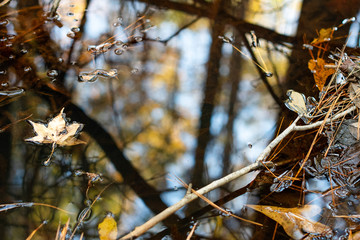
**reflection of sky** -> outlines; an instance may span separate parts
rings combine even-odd
[[[275,30],[279,33],[289,35],[294,35],[296,32],[297,21],[299,17],[302,0],[288,0],[284,1],[277,0],[273,1],[261,1],[257,4],[262,7],[259,9],[255,9],[256,11],[260,11],[260,13],[254,15],[250,14],[253,17],[249,17],[247,20],[255,24],[263,26]]]
[[[186,109],[187,112],[189,112],[195,116],[199,116],[199,106],[201,100],[202,86],[202,82],[199,81],[199,77],[204,74],[205,69],[204,65],[207,62],[209,45],[211,40],[207,29],[200,29],[199,31],[185,30],[180,33],[178,37],[169,42],[169,46],[175,46],[179,49],[181,58],[180,59],[178,67],[178,72],[180,80],[180,91],[176,98],[176,105],[180,108]],[[174,32],[176,28],[168,29],[169,32]]]
[[[241,83],[240,90],[238,98],[241,103],[241,108],[240,113],[235,121],[234,131],[234,144],[235,152],[239,149],[241,150],[232,157],[233,166],[244,166],[248,163],[242,163],[243,159],[247,159],[252,163],[267,144],[268,140],[272,137],[272,131],[274,127],[276,115],[274,111],[269,110],[269,105],[263,106],[262,101],[271,102],[268,98],[267,93],[260,93],[252,87],[251,81],[244,79]],[[177,98],[177,105],[198,118],[200,113],[200,106],[202,98],[202,82],[199,82],[199,78],[205,79],[205,68],[211,39],[207,31],[199,33],[193,33],[189,30],[181,34],[177,42],[186,43],[177,46],[181,52],[180,68],[181,86]],[[210,179],[217,178],[221,175],[222,167],[223,145],[216,142],[210,143],[205,157]],[[190,149],[190,154],[186,154],[177,163],[172,165],[167,168],[170,173],[189,178],[189,174],[192,170],[194,156],[192,152],[196,146],[196,139],[188,135],[184,141]],[[223,108],[216,107],[214,111],[211,122],[211,133],[215,135],[219,134],[224,128],[227,122],[227,115]],[[174,204],[184,196],[182,190],[175,195],[169,194],[163,199],[169,204]],[[248,143],[252,143],[253,147],[250,149],[247,147]],[[175,182],[171,181],[168,187],[173,187]],[[195,41],[200,38],[208,42],[199,41]],[[225,46],[225,51],[232,49]],[[203,34],[208,36],[199,36],[199,34]]]
[[[274,104],[267,92],[262,93],[253,87],[250,79],[255,78],[249,75],[246,79],[245,76],[240,84],[238,100],[241,104],[241,108],[234,124],[234,153],[232,157],[232,162],[237,169],[244,166],[250,162],[254,161],[266,146],[274,133],[277,112],[271,109]],[[207,30],[199,32],[194,32],[190,30],[185,30],[170,44],[175,44],[180,49],[181,53],[179,72],[181,83],[180,91],[176,99],[177,105],[189,112],[193,113],[198,118],[200,114],[200,106],[202,98],[202,86],[203,82],[199,83],[196,79],[201,79],[205,80],[206,65],[211,38]],[[221,177],[223,150],[223,144],[214,142],[209,144],[206,155],[206,163],[210,179]],[[185,175],[187,178],[192,170],[194,154],[185,154],[182,159],[175,164],[168,167],[168,171],[178,176]],[[217,134],[223,129],[227,121],[227,115],[223,108],[216,108],[213,114],[211,124],[211,134]],[[297,9],[299,5],[289,5],[294,14],[289,14],[289,9],[287,9],[286,23],[280,32],[282,33],[293,34],[296,29],[295,24],[298,17]],[[163,198],[167,204],[174,204],[183,197],[183,191],[175,197],[174,194],[165,194],[169,196]],[[196,138],[184,142],[191,142],[192,149],[195,149]],[[224,45],[224,52],[229,53],[231,49],[228,45]],[[173,182],[169,182],[169,187],[174,186]],[[248,148],[248,144],[252,144],[252,148]],[[248,162],[242,162],[246,159]]]
[[[350,34],[348,38],[347,46],[352,47],[360,47],[356,44],[359,44],[359,36],[358,36],[360,25],[359,18],[360,20],[360,13],[359,13],[356,18],[356,21],[351,24],[350,30]]]

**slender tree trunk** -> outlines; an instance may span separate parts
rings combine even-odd
[[[204,183],[203,179],[205,171],[205,157],[206,149],[211,138],[210,131],[211,119],[219,90],[220,86],[219,82],[220,74],[219,75],[220,62],[222,54],[222,48],[223,42],[218,38],[224,34],[224,24],[220,21],[215,18],[212,25],[211,34],[212,41],[208,60],[207,69],[207,76],[204,88],[204,96],[201,108],[201,115],[199,120],[199,124],[197,136],[197,146],[195,152],[195,164],[193,169],[192,178],[192,182],[194,187],[202,187]],[[214,12],[219,13],[221,5],[221,3],[217,5],[214,4]]]
[[[237,108],[240,106],[236,106],[240,80],[241,78],[240,76],[242,68],[242,57],[240,53],[234,49],[233,50],[230,62],[229,84],[231,83],[229,100],[227,113],[228,119],[226,126],[226,135],[224,150],[222,175],[224,176],[230,173],[231,169],[230,170],[231,162],[231,156],[233,148],[233,139],[234,123],[237,113]],[[244,14],[248,4],[247,0],[235,6],[232,6],[233,12],[234,15],[240,18],[244,18]],[[240,33],[234,28],[234,35],[235,39],[241,38]]]

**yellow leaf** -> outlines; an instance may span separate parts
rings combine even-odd
[[[313,235],[322,235],[329,236],[333,234],[331,228],[323,224],[307,219],[315,216],[320,213],[321,209],[317,206],[313,205],[306,205],[301,208],[285,208],[272,206],[250,205],[246,205],[264,214],[279,223],[284,229],[287,234],[294,239],[303,239],[307,233]]]
[[[325,84],[327,77],[335,73],[335,69],[331,68],[326,68],[324,67],[326,63],[325,62],[322,58],[318,58],[317,60],[311,59],[309,60],[308,64],[308,68],[313,72],[314,76],[315,82],[319,90],[321,91]]]
[[[311,43],[313,45],[319,44],[323,42],[327,42],[331,40],[332,36],[333,30],[332,28],[328,28],[324,29],[325,28],[321,29],[319,33],[319,37],[314,39]]]
[[[98,231],[100,240],[112,240],[116,239],[117,235],[117,224],[115,220],[114,219],[113,214],[109,213],[108,213],[104,220],[98,225]]]

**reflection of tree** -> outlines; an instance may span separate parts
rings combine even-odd
[[[47,200],[57,206],[72,201],[83,207],[82,201],[86,199],[87,182],[85,178],[77,182],[68,174],[78,167],[85,171],[101,172],[106,169],[101,159],[93,163],[86,152],[96,148],[91,145],[81,148],[59,150],[58,159],[51,171],[42,167],[39,159],[48,154],[48,148],[28,146],[15,154],[16,149],[20,149],[24,134],[3,128],[10,123],[34,113],[34,118],[47,117],[36,113],[48,108],[55,112],[65,106],[65,110],[71,119],[85,124],[85,131],[97,144],[121,176],[124,184],[130,187],[152,212],[156,214],[167,208],[161,197],[162,193],[159,189],[166,185],[161,180],[151,183],[145,179],[150,179],[157,173],[165,172],[167,163],[175,163],[177,159],[184,151],[184,144],[172,140],[176,126],[190,124],[192,119],[184,119],[176,108],[176,96],[179,90],[176,60],[172,69],[152,68],[142,70],[137,74],[119,74],[118,79],[111,79],[104,94],[100,91],[104,84],[99,85],[87,102],[91,107],[76,105],[77,95],[81,95],[81,88],[72,83],[72,72],[78,72],[92,60],[83,56],[87,54],[82,39],[86,24],[87,13],[80,20],[80,31],[73,39],[69,48],[61,50],[60,46],[50,35],[51,27],[45,27],[44,22],[48,21],[36,1],[28,1],[29,12],[11,18],[22,24],[14,25],[18,35],[10,48],[1,43],[3,66],[13,75],[11,81],[27,90],[26,96],[15,98],[0,98],[1,104],[0,141],[2,145],[0,155],[0,165],[1,183],[7,182],[11,177],[9,171],[11,167],[20,166],[24,173],[22,181],[23,190],[12,189],[4,184],[0,186],[0,202],[8,202],[12,200],[40,201]],[[308,54],[300,49],[304,32],[310,40],[315,30],[337,24],[342,18],[352,16],[353,12],[346,12],[347,16],[335,13],[333,5],[327,9],[322,8],[323,1],[304,1],[297,36],[293,37],[280,34],[273,30],[244,21],[243,16],[247,3],[234,1],[192,1],[161,1],[139,0],[141,2],[157,8],[173,10],[191,15],[192,19],[167,40],[159,41],[166,44],[192,25],[201,17],[210,20],[211,41],[207,66],[199,119],[195,136],[197,143],[194,155],[194,166],[189,176],[194,187],[198,188],[207,184],[206,156],[211,145],[218,136],[212,136],[210,132],[215,107],[221,107],[226,110],[227,121],[225,135],[222,171],[223,176],[229,173],[233,167],[230,160],[233,150],[234,121],[239,110],[238,97],[241,69],[245,67],[241,55],[234,50],[230,57],[222,52],[223,42],[219,37],[224,35],[230,28],[235,34],[235,38],[240,40],[250,53],[252,49],[246,37],[249,31],[254,30],[259,38],[281,46],[293,44],[294,50],[290,59],[291,63],[287,80],[284,85],[308,93],[312,92],[313,84],[311,78],[304,78]],[[172,54],[178,58],[172,49],[163,54],[151,45],[152,41],[139,43],[130,37],[128,44],[130,49],[141,45],[142,51],[134,50],[129,58],[104,57],[106,63],[104,67],[113,68],[131,69],[134,60],[130,57],[138,58],[143,66],[153,66],[159,64],[159,58],[163,57],[165,65]],[[174,214],[162,223],[168,228],[154,238],[172,231],[184,237],[192,217],[196,219],[210,212],[212,208],[208,206],[199,210],[191,208],[187,217],[181,220]],[[56,214],[28,209],[29,219],[22,219],[25,236],[44,216],[55,219]],[[148,79],[156,79],[164,89],[165,100],[153,100],[148,88]],[[282,105],[276,89],[283,86],[273,86],[262,71],[258,72],[268,91],[278,105]],[[243,188],[229,194],[217,202],[220,205],[246,192]],[[55,82],[51,82],[44,76],[49,69],[58,69],[58,76]],[[119,184],[114,192],[105,196],[119,195],[118,191],[131,198],[130,193]],[[222,61],[229,61],[229,73],[224,77],[220,72]],[[2,228],[16,224],[8,219],[1,219],[0,232],[4,232]],[[162,115],[157,123],[150,115],[160,107]],[[78,183],[81,197],[72,199]],[[137,154],[131,153],[128,158],[123,151],[134,148]],[[225,227],[231,234],[240,230],[225,225]],[[67,55],[66,63],[59,62],[58,57]],[[263,230],[256,232],[264,239],[267,233]],[[27,55],[21,51],[25,47],[32,53]],[[2,83],[8,82],[6,76],[0,75]],[[311,24],[306,21],[314,19],[314,15],[319,16]],[[7,35],[7,29],[1,28],[2,34]],[[132,1],[122,9],[125,13]],[[144,30],[143,39],[150,39]],[[32,71],[24,72],[26,67],[31,67]],[[5,8],[1,8],[1,14],[5,14]],[[57,198],[62,191],[67,193]],[[37,33],[31,35],[29,29]],[[134,28],[129,35],[136,33]],[[113,119],[118,120],[114,125]],[[96,57],[101,58],[104,54]]]

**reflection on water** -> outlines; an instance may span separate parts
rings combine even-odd
[[[219,41],[218,37],[211,39],[211,21],[203,18],[182,30],[184,23],[194,21],[193,17],[170,10],[149,8],[143,3],[104,1],[79,1],[63,0],[55,12],[51,12],[53,1],[43,6],[23,6],[19,3],[13,2],[1,9],[0,26],[2,36],[0,40],[1,54],[0,78],[1,136],[3,145],[1,162],[3,178],[1,201],[15,204],[3,206],[1,239],[24,239],[46,219],[47,224],[35,233],[39,239],[54,239],[59,223],[62,228],[70,217],[70,232],[79,237],[83,231],[87,239],[97,239],[97,224],[102,221],[108,212],[112,212],[119,226],[119,234],[124,234],[162,210],[169,204],[178,202],[185,194],[173,174],[188,182],[193,181],[196,144],[203,134],[210,132],[207,145],[198,151],[205,151],[203,179],[208,183],[228,173],[252,163],[273,135],[278,108],[258,78],[252,63],[240,58],[237,66],[242,70],[232,77],[231,59],[240,54],[225,46],[219,56],[218,77],[219,85],[213,90],[214,112],[205,117],[211,124],[205,129],[198,129],[207,75],[212,63],[208,61],[212,41]],[[55,147],[48,144],[34,145],[23,141],[33,133],[24,119],[31,115],[31,120],[43,122],[42,126],[48,127],[45,121],[64,108],[70,119],[84,125],[84,133],[80,138],[88,143],[83,146]],[[198,231],[209,236],[219,227],[219,220],[225,218],[229,228],[235,235],[244,232],[251,238],[251,227],[208,210],[209,217],[202,217]],[[215,200],[244,186],[255,178],[255,173],[210,194],[209,198]],[[155,233],[171,227],[179,218],[190,217],[184,208],[151,231]],[[234,213],[244,214],[243,204],[248,200],[244,192],[240,192],[228,206]],[[186,233],[189,224],[197,218],[179,226],[179,235]],[[45,203],[54,207],[31,207],[31,203]],[[53,163],[47,167],[42,164],[51,154]],[[77,214],[67,214],[55,208],[68,209]],[[216,234],[225,238],[232,234],[225,232]],[[275,65],[285,60],[279,55]],[[228,111],[233,104],[232,117]],[[225,163],[225,152],[230,156]],[[159,39],[169,39],[165,43]],[[230,94],[235,87],[235,95]],[[80,218],[82,223],[76,228]],[[277,84],[271,78],[271,84]]]

